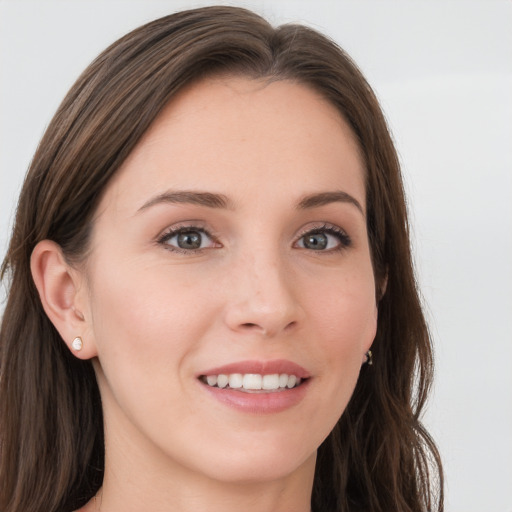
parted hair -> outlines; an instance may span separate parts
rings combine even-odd
[[[433,370],[432,346],[415,279],[411,256],[406,205],[398,158],[382,112],[373,91],[349,56],[330,39],[302,25],[285,25],[275,28],[256,14],[245,9],[219,6],[183,11],[153,21],[120,38],[95,59],[71,88],[44,134],[30,166],[19,199],[11,240],[1,271],[8,290],[0,334],[0,511],[5,512],[69,512],[85,504],[101,487],[104,468],[104,445],[101,400],[91,361],[78,360],[70,352],[45,314],[30,272],[30,256],[37,243],[47,238],[59,244],[70,265],[86,260],[94,214],[106,185],[168,102],[186,86],[207,76],[228,75],[270,80],[290,80],[313,89],[334,106],[348,123],[359,145],[365,168],[367,224],[379,311],[377,334],[372,347],[374,364],[363,367],[352,398],[332,432],[319,448],[311,504],[314,512],[426,512],[443,510],[443,479],[439,454],[420,417],[431,385]]]

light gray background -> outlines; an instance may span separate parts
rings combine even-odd
[[[512,1],[320,1],[281,0],[277,1],[237,1],[227,3],[248,6],[267,16],[274,23],[296,21],[309,24],[332,36],[354,57],[377,92],[390,123],[402,161],[409,197],[417,270],[436,344],[437,380],[425,419],[440,447],[446,468],[447,512],[512,512],[512,19]],[[4,254],[16,199],[25,172],[38,141],[63,96],[86,65],[109,43],[142,23],[175,10],[213,3],[163,0],[111,1],[54,1],[0,0],[0,252]]]

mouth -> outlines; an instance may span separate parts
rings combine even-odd
[[[309,386],[312,376],[305,368],[293,362],[286,360],[277,360],[265,361],[251,360],[249,361],[240,361],[203,371],[197,377],[202,387],[211,397],[227,406],[234,408],[245,413],[258,414],[278,413],[294,407],[300,403],[308,393]]]
[[[200,375],[199,380],[211,388],[230,389],[248,393],[265,393],[280,392],[298,387],[306,380],[294,374],[288,374],[284,373],[266,374],[249,373],[243,374],[239,373]]]

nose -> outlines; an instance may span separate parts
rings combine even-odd
[[[296,293],[291,272],[277,255],[267,255],[254,253],[232,267],[226,290],[227,298],[225,316],[225,322],[232,331],[256,334],[269,338],[275,337],[291,331],[299,325],[303,315]]]

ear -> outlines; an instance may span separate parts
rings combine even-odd
[[[386,266],[386,271],[384,275],[379,281],[378,285],[377,302],[380,302],[381,300],[384,296],[386,292],[388,283],[388,269]]]
[[[363,346],[362,364],[368,363],[370,360],[369,352],[377,335],[378,323],[379,303],[387,290],[388,275],[387,270],[385,275],[377,285],[377,295],[373,310],[367,324],[370,331]]]
[[[362,348],[363,352],[361,362],[362,365],[368,362],[368,352],[371,348],[375,339],[377,333],[378,323],[378,302],[376,302],[373,310],[368,320],[367,324],[369,331]]]
[[[90,326],[84,313],[88,308],[87,294],[84,283],[84,278],[81,272],[71,267],[66,260],[59,245],[49,240],[43,240],[37,244],[31,255],[31,272],[44,309],[48,317],[53,324],[72,353],[80,359],[89,359],[97,355],[96,349],[92,336],[88,336]],[[72,344],[75,337],[82,337],[83,345],[81,350],[76,350]]]
[[[384,296],[387,290],[388,280],[388,271],[386,268],[386,271],[385,275],[381,284],[381,298]]]

